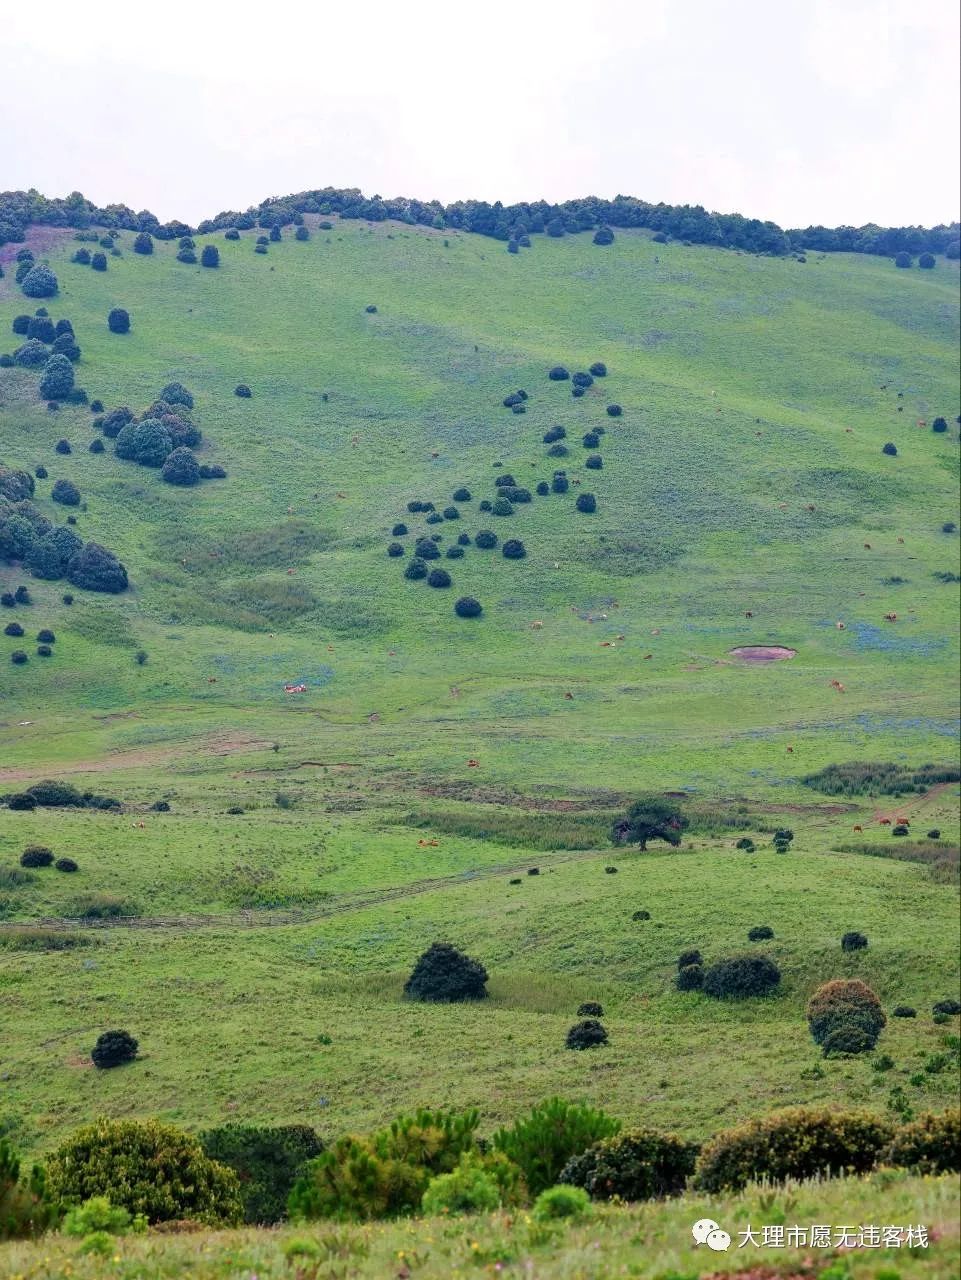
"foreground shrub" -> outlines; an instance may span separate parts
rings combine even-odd
[[[485,998],[488,975],[483,965],[447,942],[434,942],[418,959],[404,987],[404,993],[407,998],[423,1001],[448,1002]]]
[[[886,1018],[879,999],[867,984],[857,979],[837,979],[824,984],[815,991],[808,1002],[806,1013],[811,1034],[816,1043],[823,1045],[831,1033],[847,1026],[857,1026],[876,1041],[886,1023]]]
[[[461,1114],[422,1110],[411,1116],[398,1117],[389,1127],[364,1137],[345,1135],[309,1163],[295,1184],[288,1201],[289,1215],[296,1220],[336,1219],[365,1221],[416,1212],[432,1179],[455,1170],[464,1154],[475,1150],[475,1132],[479,1117],[475,1110]]]
[[[561,381],[568,380],[570,376],[569,372],[565,367],[557,365],[551,368],[548,374],[549,379],[553,381]]]
[[[126,1234],[134,1223],[134,1219],[126,1209],[112,1205],[107,1197],[95,1196],[72,1208],[68,1211],[62,1224],[62,1230],[65,1235],[81,1238],[97,1235],[116,1236]],[[145,1221],[141,1217],[137,1225],[146,1226]],[[89,1252],[88,1248],[83,1248],[81,1252]]]
[[[568,1049],[577,1050],[582,1050],[600,1046],[608,1042],[608,1034],[602,1023],[595,1019],[585,1019],[573,1025],[567,1032],[565,1044]]]
[[[917,1016],[915,1007],[905,1005],[897,1005],[892,1011],[892,1016],[902,1018],[913,1018]]]
[[[591,1210],[588,1193],[579,1187],[558,1185],[546,1189],[538,1195],[532,1208],[532,1215],[536,1221],[541,1223],[562,1220],[577,1220],[588,1216]]]
[[[560,1181],[583,1189],[595,1200],[643,1201],[680,1194],[694,1171],[698,1148],[673,1134],[662,1134],[654,1130],[642,1128],[628,1131],[603,1140],[567,1162],[560,1175]]]
[[[77,486],[70,481],[61,478],[54,483],[50,495],[52,500],[66,506],[79,506],[81,499],[81,495]]]
[[[47,1166],[51,1192],[68,1204],[79,1204],[93,1196],[104,1196],[133,1215],[142,1214],[150,1224],[186,1218],[214,1225],[237,1223],[243,1216],[237,1179],[233,1171],[207,1158],[198,1140],[173,1126],[155,1121],[114,1121],[103,1118],[75,1132],[55,1151]]]
[[[54,863],[54,854],[49,848],[37,845],[31,845],[24,849],[19,860],[22,867],[34,869],[48,867]]]
[[[935,1015],[942,1014],[942,1015],[955,1016],[961,1013],[961,1002],[955,999],[951,998],[934,1003],[932,1007],[932,1011]]]
[[[103,1033],[99,1036],[93,1049],[91,1055],[94,1066],[100,1069],[110,1069],[134,1060],[138,1050],[138,1041],[125,1030],[112,1030]]]
[[[482,605],[474,597],[466,596],[458,599],[454,606],[454,610],[457,616],[464,618],[472,618],[480,616],[482,612]]]
[[[118,334],[125,334],[129,332],[130,328],[130,317],[128,312],[122,308],[113,308],[108,314],[108,327],[111,332]]]
[[[33,298],[48,298],[56,295],[59,287],[56,275],[46,266],[42,264],[31,267],[19,282],[22,292],[27,296]]]
[[[427,578],[427,585],[433,588],[441,589],[450,587],[452,581],[449,573],[445,570],[441,568],[435,568],[429,574]]]
[[[883,1150],[895,1136],[892,1124],[866,1111],[832,1111],[826,1108],[793,1107],[717,1134],[702,1147],[696,1166],[695,1185],[705,1191],[739,1190],[750,1182],[766,1179],[775,1182],[812,1178],[821,1175],[837,1176],[865,1173],[875,1167]]]
[[[741,999],[766,995],[773,991],[780,983],[781,974],[775,962],[768,956],[745,953],[717,961],[705,970],[702,990],[707,994],[717,999]]]
[[[307,1162],[323,1153],[323,1144],[313,1129],[305,1125],[296,1125],[272,1127],[241,1124],[229,1124],[200,1133],[199,1140],[206,1155],[211,1159],[233,1170],[239,1180],[244,1222],[260,1225],[277,1223],[284,1218],[290,1193],[297,1179],[304,1173]]]
[[[89,590],[116,594],[126,590],[128,585],[128,576],[125,568],[109,550],[92,541],[86,543],[71,559],[68,566],[67,577],[73,585]]]
[[[618,404],[609,404],[606,409],[607,414],[612,417],[618,417],[622,415],[622,407]]]
[[[853,1020],[839,1022],[829,1031],[822,1042],[823,1056],[827,1058],[843,1056],[855,1056],[871,1050],[875,1047],[877,1037]]]
[[[54,1224],[57,1216],[57,1206],[48,1189],[44,1169],[35,1164],[28,1173],[21,1174],[20,1160],[7,1139],[0,1137],[0,1241],[38,1237]]]
[[[152,254],[154,246],[152,238],[149,233],[142,231],[135,238],[133,242],[133,248],[136,253],[146,255]]]
[[[936,1175],[961,1172],[961,1111],[956,1108],[940,1114],[926,1113],[897,1130],[892,1140],[881,1155],[881,1164],[906,1168],[927,1175]]]
[[[620,1130],[620,1122],[598,1109],[579,1104],[570,1103],[555,1097],[534,1107],[528,1116],[518,1120],[511,1128],[499,1130],[493,1137],[494,1148],[502,1152],[522,1170],[529,1191],[533,1196],[556,1184],[565,1165],[600,1140],[614,1136]]]
[[[218,248],[214,245],[208,244],[203,247],[201,254],[200,261],[202,266],[208,268],[217,268],[220,264],[220,257]]]
[[[414,557],[408,563],[404,571],[405,578],[414,581],[426,578],[428,573],[428,567],[425,561],[418,557]]]
[[[748,931],[748,939],[751,941],[760,941],[772,939],[774,936],[774,932],[772,928],[768,926],[755,926]]]
[[[602,1005],[597,1002],[590,1001],[582,1003],[578,1008],[577,1013],[578,1017],[602,1017],[604,1012]],[[527,874],[531,874],[530,870]]]
[[[462,1157],[458,1165],[452,1172],[439,1175],[431,1180],[422,1198],[421,1207],[423,1213],[428,1216],[465,1214],[491,1212],[501,1205],[501,1192],[497,1183],[479,1160],[468,1155]]]
[[[704,969],[702,963],[694,962],[681,966],[678,970],[675,980],[676,989],[683,992],[702,989],[704,981]]]
[[[851,952],[867,948],[868,942],[866,935],[856,931],[849,931],[844,934],[841,939],[841,947],[844,952]]]

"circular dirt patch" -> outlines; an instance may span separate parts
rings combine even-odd
[[[750,662],[766,662],[790,659],[796,656],[796,650],[782,646],[739,646],[728,651],[731,655]]]

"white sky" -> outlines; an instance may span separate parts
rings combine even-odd
[[[421,198],[511,200],[625,194],[772,219],[784,225],[937,223],[957,218],[959,207],[959,24],[957,0],[488,0],[442,6],[417,0],[290,0],[277,4],[218,1],[186,8],[48,0],[39,6],[0,0],[0,189],[36,188],[51,196],[79,190],[98,203],[118,201],[191,222],[274,195],[327,185]]]

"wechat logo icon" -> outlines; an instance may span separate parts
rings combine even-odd
[[[718,1223],[710,1219],[701,1219],[693,1224],[692,1233],[695,1245],[706,1245],[713,1251],[722,1252],[729,1249],[731,1242],[731,1236],[720,1227]]]

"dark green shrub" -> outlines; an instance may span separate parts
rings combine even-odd
[[[590,1001],[581,1004],[577,1010],[578,1017],[602,1017],[604,1012],[602,1005],[597,1002]]]
[[[949,998],[935,1003],[932,1007],[933,1014],[941,1014],[951,1016],[955,1016],[961,1013],[961,1002],[953,998]]]
[[[551,444],[566,437],[566,431],[563,426],[557,425],[550,428],[544,434],[542,438],[545,444]]]
[[[441,568],[435,568],[429,574],[427,580],[427,585],[433,588],[446,588],[451,586],[451,578],[449,573],[445,570]]]
[[[455,502],[466,502],[471,500],[471,491],[465,487],[460,487],[453,492],[452,497]]]
[[[72,333],[65,333],[55,339],[51,348],[51,355],[63,355],[74,364],[80,359],[81,351]],[[73,404],[81,393],[81,389],[75,389],[72,395],[68,393],[67,397]]]
[[[634,1129],[600,1141],[569,1161],[560,1174],[560,1183],[582,1187],[595,1200],[647,1201],[681,1194],[694,1171],[698,1148],[673,1134],[663,1134],[651,1129]]]
[[[407,535],[408,529],[407,525],[403,523],[398,523],[393,526],[391,533],[393,537],[398,537]]]
[[[599,446],[600,442],[600,437],[596,432],[592,431],[586,433],[583,438],[582,442],[585,448],[595,448]]]
[[[683,950],[678,957],[677,962],[678,969],[694,964],[699,965],[703,963],[703,958],[701,952],[697,949],[691,949]]]
[[[849,931],[844,934],[841,939],[841,947],[843,951],[850,952],[867,948],[868,944],[868,938],[862,933],[855,931]]]
[[[4,634],[11,637],[22,637],[24,634],[24,629],[20,623],[16,622],[10,622],[4,629]]]
[[[578,511],[584,513],[592,513],[596,511],[596,497],[592,494],[587,492],[583,492],[578,495],[575,505]]]
[[[911,268],[913,264],[912,256],[908,253],[903,251],[897,254],[894,260],[895,266],[902,269]]]
[[[891,836],[898,837],[904,837],[909,835],[910,831],[908,826],[901,824],[893,826]]]
[[[197,256],[194,248],[183,248],[178,251],[176,257],[177,261],[185,264],[192,265],[197,264]]]
[[[20,1160],[6,1138],[0,1138],[0,1241],[38,1237],[55,1224],[58,1216],[58,1206],[48,1191],[45,1172],[41,1166],[35,1164],[28,1173],[21,1174]]]
[[[45,365],[40,380],[38,389],[41,398],[48,400],[62,399],[69,395],[74,386],[74,372],[72,364],[68,357],[62,354],[50,355]]]
[[[426,524],[438,524],[443,522],[444,517],[441,513],[432,511],[426,518]]]
[[[288,1197],[297,1179],[304,1173],[307,1162],[323,1153],[324,1145],[313,1129],[304,1125],[270,1127],[234,1123],[200,1133],[199,1140],[206,1155],[212,1160],[233,1170],[239,1180],[244,1222],[254,1225],[272,1225],[285,1218]]]
[[[28,336],[30,324],[33,317],[26,314],[22,314],[15,317],[12,322],[12,329],[13,333],[19,336]]]
[[[407,565],[404,571],[405,578],[412,580],[420,580],[426,578],[428,573],[428,567],[423,559],[414,557]]]
[[[746,953],[717,961],[705,969],[703,989],[706,994],[719,999],[741,999],[766,995],[776,989],[780,982],[781,974],[775,962],[768,956]]]
[[[136,1059],[139,1042],[125,1030],[110,1030],[99,1035],[91,1054],[94,1066],[100,1069],[110,1069]]]
[[[42,644],[37,647],[37,656],[44,657],[51,657],[53,653],[52,647]]]
[[[503,473],[495,479],[495,485],[498,489],[507,488],[515,486],[516,481],[513,475],[509,473]]]
[[[811,1034],[816,1043],[823,1045],[828,1035],[842,1025],[855,1024],[873,1036],[875,1041],[886,1023],[886,1018],[877,995],[863,982],[857,979],[837,979],[821,985],[813,994],[809,1000],[806,1011]]]
[[[182,486],[191,486],[199,482],[200,476],[200,466],[195,456],[188,447],[179,447],[172,450],[163,463],[161,470],[161,478],[167,483]]]
[[[593,378],[589,373],[581,371],[575,373],[572,377],[572,381],[575,386],[586,388],[593,385]]]
[[[8,353],[2,353],[0,356],[0,368],[7,368],[14,367],[14,359],[12,355]]]
[[[65,439],[60,439],[55,446],[55,452],[61,455],[69,455],[73,452],[70,443]]]
[[[48,315],[30,317],[26,336],[31,339],[35,339],[46,344],[52,344],[57,336],[54,323]]]
[[[48,867],[54,863],[54,854],[48,847],[32,845],[24,849],[19,861],[22,867],[33,869]]]
[[[491,549],[496,547],[498,543],[498,538],[496,534],[489,530],[480,530],[475,537],[475,544],[478,548],[485,549]]]
[[[961,1112],[955,1107],[940,1114],[926,1113],[899,1128],[881,1156],[880,1163],[887,1166],[910,1169],[918,1173],[931,1176],[961,1172]]]
[[[106,1196],[115,1207],[122,1207],[134,1215],[143,1214],[150,1223],[188,1219],[214,1225],[238,1223],[242,1215],[238,1181],[233,1171],[209,1159],[195,1138],[174,1127],[155,1121],[118,1121],[102,1119],[73,1133],[54,1153],[47,1166],[51,1192],[65,1203],[78,1204],[93,1196]]]
[[[939,840],[941,836],[940,829],[932,829],[927,832],[927,838],[934,840]]]
[[[91,257],[89,250],[81,247],[72,255],[71,261],[76,264],[83,265],[90,265]]]
[[[632,805],[627,814],[612,826],[611,839],[616,844],[637,844],[642,852],[646,850],[648,841],[655,839],[663,841],[674,847],[680,846],[682,832],[689,825],[687,819],[675,801],[656,795],[648,795],[640,798]]]
[[[888,456],[897,456],[898,449],[894,443],[888,442],[882,447],[882,453]]]
[[[464,557],[465,551],[463,546],[454,544],[446,550],[446,558],[453,559],[459,559]]]
[[[594,378],[607,376],[608,371],[606,365],[602,362],[598,361],[590,365],[589,371]]]
[[[102,252],[96,252],[92,255],[90,264],[93,270],[97,271],[104,272],[108,269],[108,265],[106,255]]]
[[[506,517],[514,514],[514,508],[511,502],[505,497],[500,497],[495,500],[491,509],[492,514],[501,517]]]
[[[526,549],[522,541],[515,539],[509,539],[503,544],[502,553],[505,558],[514,559],[524,558],[526,555]]]
[[[129,332],[130,328],[130,317],[128,312],[122,308],[113,308],[108,315],[108,327],[111,332],[118,334],[125,334]]]
[[[548,374],[549,379],[553,381],[561,381],[568,380],[570,376],[569,372],[565,367],[557,365],[551,368]]]
[[[491,512],[492,508],[492,502],[487,499],[482,499],[479,504],[479,510],[482,512]]]
[[[23,650],[15,650],[11,652],[10,657],[11,663],[15,665],[25,665],[28,661],[28,655]]]
[[[120,430],[116,438],[115,453],[121,459],[134,461],[142,465],[160,468],[173,450],[173,442],[169,433],[159,420],[154,418],[146,418],[139,422],[130,422]]]
[[[48,628],[44,628],[37,632],[36,638],[38,642],[51,644],[55,643],[56,637],[54,632]]]
[[[566,1101],[555,1097],[534,1107],[529,1116],[519,1119],[511,1128],[499,1130],[492,1139],[494,1148],[502,1152],[522,1170],[529,1191],[533,1196],[556,1184],[562,1171],[569,1161],[603,1139],[612,1137],[620,1131],[620,1122],[598,1109]]]
[[[869,1051],[875,1047],[876,1037],[854,1020],[837,1022],[824,1039],[822,1047],[824,1057],[853,1056]]]
[[[606,409],[607,414],[612,417],[618,417],[622,415],[622,407],[618,404],[609,404]]]
[[[697,1161],[694,1183],[698,1189],[714,1193],[744,1188],[749,1182],[802,1180],[827,1174],[837,1176],[870,1172],[894,1135],[893,1125],[865,1111],[838,1111],[825,1108],[792,1107],[714,1135],[702,1148]]]
[[[103,441],[100,437],[96,437],[91,443],[89,447],[89,452],[96,454],[104,453],[105,447]]]
[[[772,928],[768,926],[755,926],[748,931],[748,939],[751,941],[762,941],[774,938],[774,932]]]
[[[136,253],[146,255],[152,254],[154,246],[152,236],[145,231],[141,231],[135,238],[133,242],[133,248]]]
[[[943,416],[936,416],[932,422],[932,431],[936,433],[943,433],[947,431],[948,424]]]
[[[896,1005],[892,1011],[892,1016],[902,1018],[916,1018],[916,1009],[911,1006],[903,1005]]]
[[[405,554],[405,549],[403,545],[397,542],[391,542],[387,548],[387,555],[394,558],[402,556]]]
[[[679,967],[675,980],[675,987],[680,991],[702,990],[704,978],[704,969],[702,964],[695,962]]]
[[[58,281],[54,273],[46,265],[40,264],[30,267],[19,283],[22,291],[27,296],[33,298],[45,298],[55,296],[58,291]]]
[[[465,532],[458,535],[457,544],[461,547],[466,547],[471,545],[471,537]]]
[[[932,253],[927,252],[920,254],[918,261],[919,268],[924,269],[933,269],[936,265],[936,259]]]
[[[254,252],[258,254],[267,254],[268,250],[268,247],[266,243],[262,243],[258,241],[255,245]]]
[[[38,367],[45,364],[50,356],[50,352],[44,344],[34,339],[30,339],[16,349],[13,354],[14,363],[21,367]]]
[[[585,465],[587,469],[600,470],[603,466],[603,461],[601,455],[597,454],[589,455],[585,461]]]
[[[551,488],[554,493],[562,494],[568,491],[569,487],[569,480],[564,472],[555,472],[551,484]]]
[[[487,972],[481,963],[469,957],[447,942],[434,942],[418,959],[404,987],[406,998],[422,1001],[447,1002],[481,999],[486,997]]]
[[[203,267],[210,268],[217,268],[220,264],[220,258],[219,249],[215,246],[211,244],[207,244],[202,249],[200,258],[200,262]]]
[[[608,1039],[607,1031],[600,1022],[595,1019],[585,1019],[573,1025],[567,1032],[565,1044],[568,1049],[582,1050],[600,1046],[607,1043]]]
[[[68,857],[63,857],[56,860],[54,864],[55,869],[64,873],[73,873],[78,871],[79,867],[76,861]]]
[[[550,494],[550,486],[545,480],[537,483],[535,492],[540,496],[546,496]]]
[[[421,538],[416,541],[415,549],[416,555],[422,559],[427,560],[433,560],[440,558],[440,551],[437,545],[433,540],[426,538]]]
[[[458,598],[454,606],[454,610],[457,616],[464,618],[472,618],[480,616],[483,610],[480,602],[474,598],[469,596]]]
[[[457,507],[453,506],[448,506],[443,510],[442,515],[445,520],[455,520],[460,518],[460,513]]]
[[[592,240],[593,244],[599,246],[606,246],[614,243],[614,232],[610,227],[602,226],[596,230]]]
[[[519,486],[511,486],[506,488],[501,489],[501,494],[510,502],[523,505],[532,502],[532,494],[527,488]]]
[[[67,576],[72,584],[83,589],[117,594],[126,590],[128,585],[128,576],[125,568],[109,550],[92,541],[84,544],[82,548],[71,558],[67,567]]]
[[[63,505],[74,507],[80,505],[81,497],[79,489],[71,481],[64,479],[58,479],[54,484],[51,491],[51,499]]]
[[[128,407],[123,406],[106,413],[102,425],[103,434],[107,437],[113,439],[117,437],[121,429],[133,420],[133,413]]]

